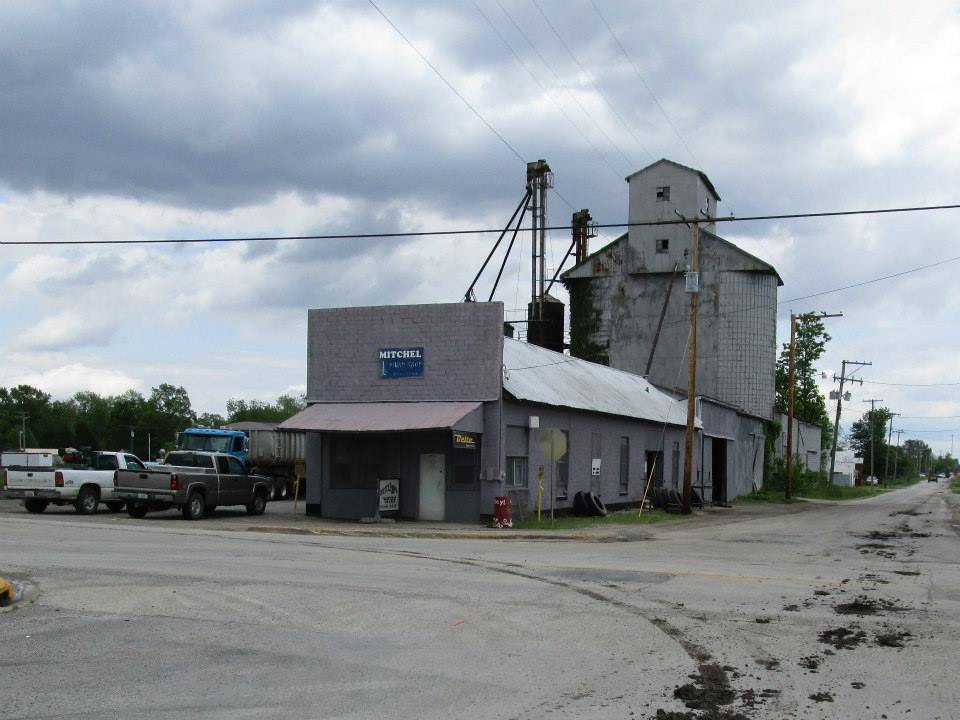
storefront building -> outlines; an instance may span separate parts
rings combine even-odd
[[[280,425],[282,429],[307,431],[307,513],[333,518],[360,519],[388,512],[405,519],[475,523],[492,514],[495,496],[511,495],[517,515],[535,511],[539,487],[543,510],[568,511],[578,490],[595,491],[608,505],[637,504],[644,495],[646,478],[675,487],[682,475],[682,440],[686,420],[685,406],[637,376],[504,337],[502,303],[446,304],[308,310],[308,346],[307,409]],[[562,434],[560,445],[544,441]]]

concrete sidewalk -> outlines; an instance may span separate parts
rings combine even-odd
[[[615,524],[598,522],[596,526],[571,529],[500,529],[480,524],[430,522],[409,520],[370,523],[305,516],[302,504],[295,513],[292,503],[272,503],[263,516],[251,517],[232,509],[218,509],[214,516],[194,523],[205,528],[240,531],[321,536],[425,538],[430,539],[468,539],[534,541],[626,542],[652,539],[656,535],[709,525],[745,521],[757,518],[793,514],[814,509],[813,505],[800,502],[791,504],[765,503],[746,503],[728,508],[710,507],[695,510],[691,516],[676,515],[667,520],[652,524]],[[148,522],[162,517],[158,514],[136,522]],[[178,515],[170,514],[171,521],[183,522]]]
[[[757,518],[791,514],[815,509],[824,505],[801,502],[789,504],[769,503],[745,503],[728,508],[710,507],[695,510],[691,516],[676,515],[662,522],[651,524],[623,524],[599,523],[595,526],[570,529],[497,529],[478,523],[455,523],[406,520],[395,522],[367,523],[307,516],[301,502],[294,511],[294,503],[288,501],[269,503],[263,516],[248,516],[242,507],[218,508],[213,515],[193,522],[185,521],[177,510],[150,513],[144,519],[132,519],[124,512],[108,512],[102,509],[94,516],[80,516],[71,507],[50,507],[41,515],[28,514],[18,501],[0,500],[0,513],[20,516],[40,522],[49,521],[86,523],[91,522],[173,529],[193,529],[323,536],[531,541],[552,542],[574,541],[585,542],[624,542],[650,540],[656,536],[704,526],[747,521]]]

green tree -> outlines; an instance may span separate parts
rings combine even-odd
[[[831,441],[832,429],[825,400],[816,382],[817,371],[814,366],[823,354],[826,344],[832,338],[826,331],[821,318],[813,315],[801,315],[796,320],[796,331],[794,361],[794,417],[821,427],[821,447],[828,447]],[[789,405],[789,369],[790,347],[789,342],[783,344],[781,353],[777,361],[775,381],[777,407],[786,411]]]
[[[865,412],[861,419],[854,422],[850,434],[850,445],[858,455],[864,459],[864,475],[878,477],[883,474],[877,470],[885,468],[891,471],[893,467],[893,456],[890,452],[890,446],[886,443],[887,424],[892,416],[890,409],[882,407],[876,409],[872,412]],[[871,458],[871,439],[873,452],[873,467],[870,466]]]
[[[305,396],[301,395],[295,397],[284,394],[279,396],[276,403],[254,400],[248,401],[240,399],[229,399],[226,405],[228,422],[253,421],[259,422],[276,423],[282,422],[303,409],[306,405]]]

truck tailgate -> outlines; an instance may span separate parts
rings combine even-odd
[[[131,490],[170,490],[170,478],[171,472],[167,470],[118,470],[114,484],[116,489]]]
[[[40,470],[38,469],[28,469],[8,468],[6,472],[7,474],[7,489],[54,489],[56,484],[55,481],[55,471],[51,469]]]

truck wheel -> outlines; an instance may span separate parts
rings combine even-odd
[[[246,505],[246,510],[249,515],[262,515],[265,510],[267,502],[267,498],[265,493],[259,490],[255,495],[251,502]]]
[[[49,503],[47,500],[39,499],[24,499],[24,505],[27,511],[31,513],[41,513],[45,511]]]
[[[143,518],[147,515],[148,509],[146,505],[137,505],[130,503],[127,506],[127,513],[132,518],[139,519]]]
[[[199,520],[204,516],[205,506],[204,496],[199,492],[195,491],[188,496],[186,503],[182,507],[182,514],[185,519],[190,520]]]
[[[76,510],[78,514],[88,515],[96,513],[99,500],[99,496],[96,490],[90,487],[83,487],[79,492],[75,505]]]
[[[124,509],[125,502],[114,501],[105,503],[107,507],[110,512],[118,512]]]

